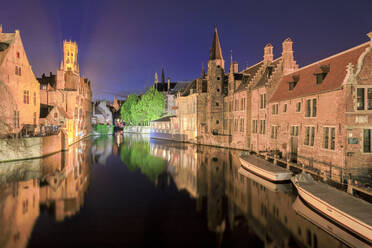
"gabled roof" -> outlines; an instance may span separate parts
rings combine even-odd
[[[260,79],[253,88],[255,89],[256,88],[264,87],[268,81],[270,77],[276,68],[282,60],[281,56],[280,58],[278,58],[273,61],[266,67],[264,72],[261,78]]]
[[[184,89],[180,91],[181,95],[182,96],[186,96],[190,94],[191,89],[196,89],[196,80],[193,80],[193,81],[187,84],[186,87],[182,88]]]
[[[61,115],[65,118],[69,119],[73,119],[73,118],[72,114],[66,112],[62,107],[58,106],[57,108]]]
[[[241,79],[242,81],[238,88],[234,91],[237,92],[239,92],[247,89],[248,86],[252,78],[253,77],[251,77],[248,75],[246,75],[242,74],[242,79]]]
[[[1,65],[3,61],[5,56],[9,50],[9,48],[14,41],[15,39],[15,33],[0,33],[0,65]]]
[[[239,86],[235,91],[235,92],[239,92],[243,90],[247,89],[247,87],[251,82],[257,72],[263,64],[263,61],[256,63],[256,64],[245,69],[239,73],[234,74],[234,80],[242,80],[241,84]]]
[[[173,115],[174,116],[167,116],[160,118],[156,120],[150,121],[153,122],[169,122],[170,121],[172,117],[177,117]]]
[[[298,70],[283,77],[278,85],[278,87],[269,101],[270,102],[274,102],[291,99],[307,96],[337,89],[341,86],[346,75],[346,66],[351,62],[355,67],[361,54],[368,48],[370,43],[368,42],[332,56],[303,67]],[[329,67],[329,71],[321,84],[316,84],[316,77],[314,74],[322,73],[321,66]],[[296,79],[297,83],[293,90],[289,91],[289,83],[294,81]]]
[[[186,82],[170,82],[170,88],[169,92],[173,93],[178,91],[186,87],[190,82],[190,81]],[[168,92],[168,83],[160,83],[160,82],[154,85],[159,92]]]
[[[263,64],[263,61],[261,61],[256,64],[252,66],[248,67],[242,71],[240,72],[246,75],[248,75],[252,77],[253,79],[253,77]]]
[[[53,106],[45,104],[40,104],[40,118],[46,118],[49,114],[50,112],[53,108]]]

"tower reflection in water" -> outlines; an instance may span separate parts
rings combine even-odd
[[[46,211],[55,216],[55,221],[62,221],[67,217],[74,215],[79,211],[84,202],[84,195],[90,183],[90,172],[92,163],[90,142],[81,141],[72,147],[66,152],[58,153],[43,159],[37,159],[1,164],[0,171],[0,247],[26,247],[36,221],[41,212]]]
[[[253,236],[257,237],[260,243],[256,246],[265,247],[347,247],[341,240],[345,241],[342,237],[335,235],[327,230],[327,232],[314,222],[296,213],[292,206],[296,197],[290,184],[272,184],[249,172],[240,170],[239,151],[205,146],[200,146],[152,140],[150,144],[150,154],[161,158],[168,162],[166,169],[179,190],[187,190],[192,197],[196,199],[196,209],[200,212],[205,212],[209,230],[216,233],[217,244],[221,244],[225,236],[232,236],[241,230],[248,230],[246,237]],[[347,244],[354,247],[353,243]]]

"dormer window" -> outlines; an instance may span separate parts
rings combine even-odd
[[[293,91],[296,86],[298,81],[299,81],[299,75],[296,75],[292,77],[293,81],[290,81],[289,84],[289,91]]]
[[[330,66],[328,65],[322,65],[324,66],[320,66],[321,72],[322,73],[318,73],[314,74],[316,77],[316,83],[317,85],[322,83],[327,75],[330,69]]]
[[[320,74],[315,74],[316,78],[316,83],[317,85],[321,84],[324,80],[327,74],[328,73],[318,73]]]

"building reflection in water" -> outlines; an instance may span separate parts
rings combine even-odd
[[[109,135],[110,136],[100,136],[95,138],[92,147],[92,151],[94,163],[98,163],[102,165],[106,165],[107,158],[113,153],[113,150],[117,155],[118,151],[118,146],[116,142],[113,143],[113,136]]]
[[[80,209],[84,202],[84,195],[90,183],[91,157],[91,151],[90,142],[82,141],[71,147],[69,151],[52,155],[43,159],[38,159],[7,163],[0,164],[0,247],[26,247],[36,221],[40,213],[44,210],[46,210],[55,216],[56,221],[61,221],[68,217],[76,214]]]
[[[187,190],[192,197],[196,199],[196,209],[201,213],[205,212],[208,224],[208,229],[216,234],[217,244],[222,245],[224,235],[246,228],[250,231],[247,235],[253,234],[261,240],[263,247],[346,247],[341,238],[336,236],[331,236],[321,228],[296,213],[292,206],[296,198],[290,184],[278,185],[272,184],[251,174],[243,172],[239,173],[240,163],[238,157],[240,151],[204,146],[158,141],[153,140],[150,144],[150,153],[167,161],[167,170],[179,190]]]

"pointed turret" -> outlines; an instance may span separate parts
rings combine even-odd
[[[157,72],[155,72],[154,81],[155,88],[157,89],[157,85],[159,81],[158,79],[158,75]]]
[[[165,83],[165,79],[164,68],[162,68],[161,81],[161,83],[165,84],[163,83]]]
[[[230,50],[230,73],[234,73],[233,59],[232,50]]]
[[[203,62],[202,61],[201,70],[201,77],[204,78],[205,78],[205,71]]]
[[[218,35],[217,27],[215,26],[213,42],[212,41],[212,46],[210,50],[210,55],[209,59],[211,60],[215,60],[219,59],[223,60],[222,53],[222,51]]]

